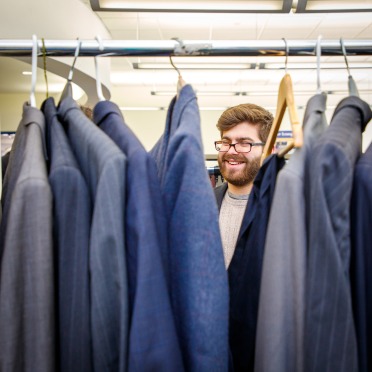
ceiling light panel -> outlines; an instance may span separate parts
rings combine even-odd
[[[191,69],[196,70],[241,70],[252,69],[256,68],[256,64],[244,63],[229,63],[231,64],[225,63],[177,63],[176,67],[181,70],[187,70]],[[168,63],[132,63],[134,70],[148,69],[161,70],[167,69],[168,70],[174,68]]]
[[[110,0],[90,0],[91,6],[94,11],[111,11],[134,12],[175,12],[226,13],[238,13],[242,12],[251,13],[273,13],[278,12],[283,13],[287,13],[291,10],[292,0],[263,0],[259,1],[247,0],[234,1],[216,0],[209,0],[205,1],[195,0],[173,1],[160,1],[156,0],[138,1]]]
[[[303,13],[307,12],[312,13],[319,13],[323,12],[327,13],[342,12],[372,12],[372,1],[370,0],[361,1],[353,0],[354,1],[344,0],[298,0],[296,11],[296,13]]]

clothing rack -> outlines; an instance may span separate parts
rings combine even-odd
[[[284,56],[286,52],[286,42],[288,46],[288,56],[314,56],[317,40],[244,40],[205,41],[200,40],[184,41],[178,39],[166,40],[106,40],[100,41],[94,40],[81,40],[79,56],[95,56],[99,55],[112,56],[167,56],[171,55],[182,56]],[[31,56],[33,44],[31,40],[0,40],[0,57],[20,57]],[[48,57],[63,57],[74,56],[79,40],[44,40],[45,51],[44,55]],[[344,40],[343,42],[348,56],[365,55],[372,55],[372,40]],[[322,56],[343,56],[340,40],[321,40],[321,50]],[[37,42],[40,56],[42,55],[43,43],[39,38]]]

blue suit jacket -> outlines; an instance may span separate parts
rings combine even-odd
[[[152,151],[157,163],[162,193],[164,198],[169,231],[169,248],[171,283],[171,295],[178,333],[187,371],[226,371],[228,367],[228,286],[218,222],[218,212],[212,189],[205,166],[201,136],[199,112],[194,91],[191,86],[187,85],[180,92],[178,99],[173,99],[169,107],[165,132]]]
[[[285,159],[272,154],[264,163],[257,174],[243,219],[234,254],[228,270],[230,291],[230,308],[229,335],[230,347],[235,372],[254,371],[255,342],[261,274],[267,226],[278,172],[285,164]]]
[[[349,275],[350,253],[350,204],[354,166],[361,152],[362,132],[372,115],[368,104],[357,97],[347,97],[340,102],[335,111],[330,125],[313,148],[313,154],[309,161],[307,181],[305,186],[308,229],[308,246],[306,282],[305,354],[305,371],[327,371],[350,372],[358,370],[356,337],[352,310]]]
[[[359,372],[366,372],[372,370],[372,261],[372,236],[371,232],[372,220],[372,145],[370,145],[366,151],[358,161],[355,168],[351,204],[351,250],[350,275],[353,304],[353,310],[357,337],[359,361]]]
[[[127,362],[128,304],[127,277],[125,255],[124,226],[125,202],[125,173],[126,161],[125,156],[112,140],[89,120],[72,98],[68,97],[61,102],[58,112],[59,117],[64,127],[72,149],[87,183],[93,205],[89,251],[91,318],[93,365],[94,371],[125,371]]]
[[[153,159],[147,152],[132,131],[125,123],[119,108],[113,102],[105,101],[97,104],[94,109],[94,120],[98,125],[119,147],[127,157],[125,226],[126,238],[126,253],[128,273],[130,325],[128,359],[128,371],[183,371],[182,359],[170,302],[169,287],[165,270],[164,256],[167,252],[166,222],[160,187],[156,172],[156,165]]]
[[[53,98],[49,98],[43,104],[42,110],[45,116],[48,136],[47,147],[50,164],[49,173],[49,180],[53,194],[53,237],[58,273],[57,287],[58,293],[58,340],[59,352],[58,359],[60,372],[72,372],[91,371],[92,367],[90,319],[89,292],[89,272],[88,262],[91,213],[92,206],[87,185],[74,156],[63,128],[57,117],[57,110]]]

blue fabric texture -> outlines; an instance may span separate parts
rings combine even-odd
[[[128,273],[129,297],[129,311],[130,325],[128,345],[128,371],[178,371],[183,372],[182,357],[176,332],[175,323],[170,301],[168,275],[165,269],[169,267],[164,261],[167,254],[167,228],[159,181],[157,177],[155,161],[144,148],[135,135],[125,123],[119,108],[116,104],[108,101],[98,102],[94,109],[94,120],[101,129],[116,143],[126,156],[127,160],[126,177],[126,208],[125,212],[126,254]]]
[[[180,90],[178,99],[174,98],[169,107],[165,131],[151,152],[156,160],[162,193],[164,198],[169,234],[169,258],[171,293],[171,299],[176,321],[177,332],[179,337],[186,370],[199,372],[226,371],[228,367],[228,286],[218,222],[218,209],[205,165],[201,135],[199,111],[195,94],[191,86],[187,85]]]
[[[57,265],[57,289],[58,295],[56,299],[58,308],[58,363],[60,372],[88,372],[92,370],[92,366],[89,291],[89,242],[92,207],[88,187],[77,163],[63,128],[57,116],[57,109],[53,98],[49,98],[43,103],[42,110],[45,116],[47,133],[47,144],[49,163],[49,180],[53,195],[53,242]]]
[[[113,141],[88,119],[73,99],[67,96],[60,104],[58,111],[58,115],[67,135],[70,144],[81,171],[87,183],[91,199],[93,204],[89,250],[90,291],[91,311],[90,315],[91,321],[93,366],[93,371],[126,371],[127,357],[128,309],[128,289],[125,250],[125,233],[124,229],[125,201],[125,178],[126,160],[125,156]]]

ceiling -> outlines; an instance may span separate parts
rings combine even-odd
[[[254,14],[211,14],[167,13],[103,12],[97,12],[113,38],[119,40],[167,40],[176,37],[182,40],[278,40],[285,38],[290,46],[290,40],[316,40],[319,35],[324,39],[372,39],[372,12],[360,13]],[[218,107],[225,107],[251,100],[259,104],[272,107],[276,106],[277,89],[284,72],[285,57],[203,57],[173,58],[176,66],[186,60],[195,62],[199,60],[208,65],[210,69],[196,70],[181,70],[184,79],[191,84],[198,93],[199,106],[203,109]],[[112,58],[111,73],[112,91],[119,104],[124,107],[150,106],[155,107],[166,107],[176,88],[177,74],[172,68],[167,57],[137,57],[135,58]],[[316,57],[290,57],[287,63],[291,74],[298,104],[303,105],[316,89]],[[365,98],[372,102],[372,56],[349,57],[349,62],[353,77],[357,82],[359,90],[367,92]],[[347,87],[347,70],[342,68],[345,60],[341,57],[323,57],[321,61],[323,65],[330,62],[338,62],[341,69],[333,70],[321,70],[322,89],[345,91]],[[282,70],[257,70],[253,69],[215,70],[210,66],[223,62],[267,63],[276,62]],[[148,62],[163,63],[169,66],[169,70],[133,70],[133,63]],[[313,68],[306,70],[290,70],[292,63],[310,63]],[[247,92],[251,96],[231,96],[228,92]],[[168,96],[152,96],[151,91],[169,92]],[[366,63],[366,69],[352,69],[359,62]],[[335,96],[333,100],[337,101],[341,98]],[[219,97],[212,94],[218,91]],[[90,7],[89,0],[85,2]]]
[[[157,41],[175,38],[196,42],[214,40],[277,40],[286,39],[289,46],[292,40],[316,40],[320,34],[323,40],[337,40],[341,37],[345,40],[363,39],[372,40],[372,12],[328,13],[295,13],[291,12],[283,14],[257,13],[185,13],[92,11],[89,0],[80,0],[86,7],[102,21],[112,39],[119,40],[140,40]],[[197,92],[199,105],[202,110],[220,110],[226,107],[248,101],[274,108],[276,104],[277,89],[284,73],[285,57],[174,57],[173,61],[180,69],[184,80],[192,85]],[[111,83],[110,91],[112,100],[125,110],[166,109],[176,91],[177,73],[171,66],[168,57],[113,57],[111,61],[110,77]],[[288,56],[288,72],[291,73],[297,105],[305,105],[307,100],[317,89],[316,60],[315,56],[302,57]],[[323,90],[339,92],[329,97],[328,105],[336,104],[347,89],[347,73],[340,48],[340,56],[321,58],[321,81]],[[25,69],[25,64],[13,60],[9,65],[9,58],[3,57],[0,60],[0,93],[23,91],[29,91],[29,77],[20,77],[20,71]],[[350,68],[363,98],[372,103],[372,56],[348,56]],[[49,73],[50,90],[62,90],[65,80]],[[260,65],[274,63],[277,65],[267,69],[237,68],[236,63]],[[136,65],[150,62],[161,65],[167,69],[154,68],[146,70],[136,69]],[[183,62],[202,64],[202,69],[181,69]],[[222,63],[236,64],[234,69],[214,69],[216,65]],[[331,63],[338,63],[338,68],[326,69],[326,64]],[[40,76],[39,89],[43,90],[45,84]],[[372,1],[365,1],[366,7],[371,8]],[[65,28],[69,27],[69,23],[61,20]],[[299,65],[306,66],[306,69],[298,69]],[[163,95],[153,95],[156,91]],[[343,2],[351,4],[355,2]]]

